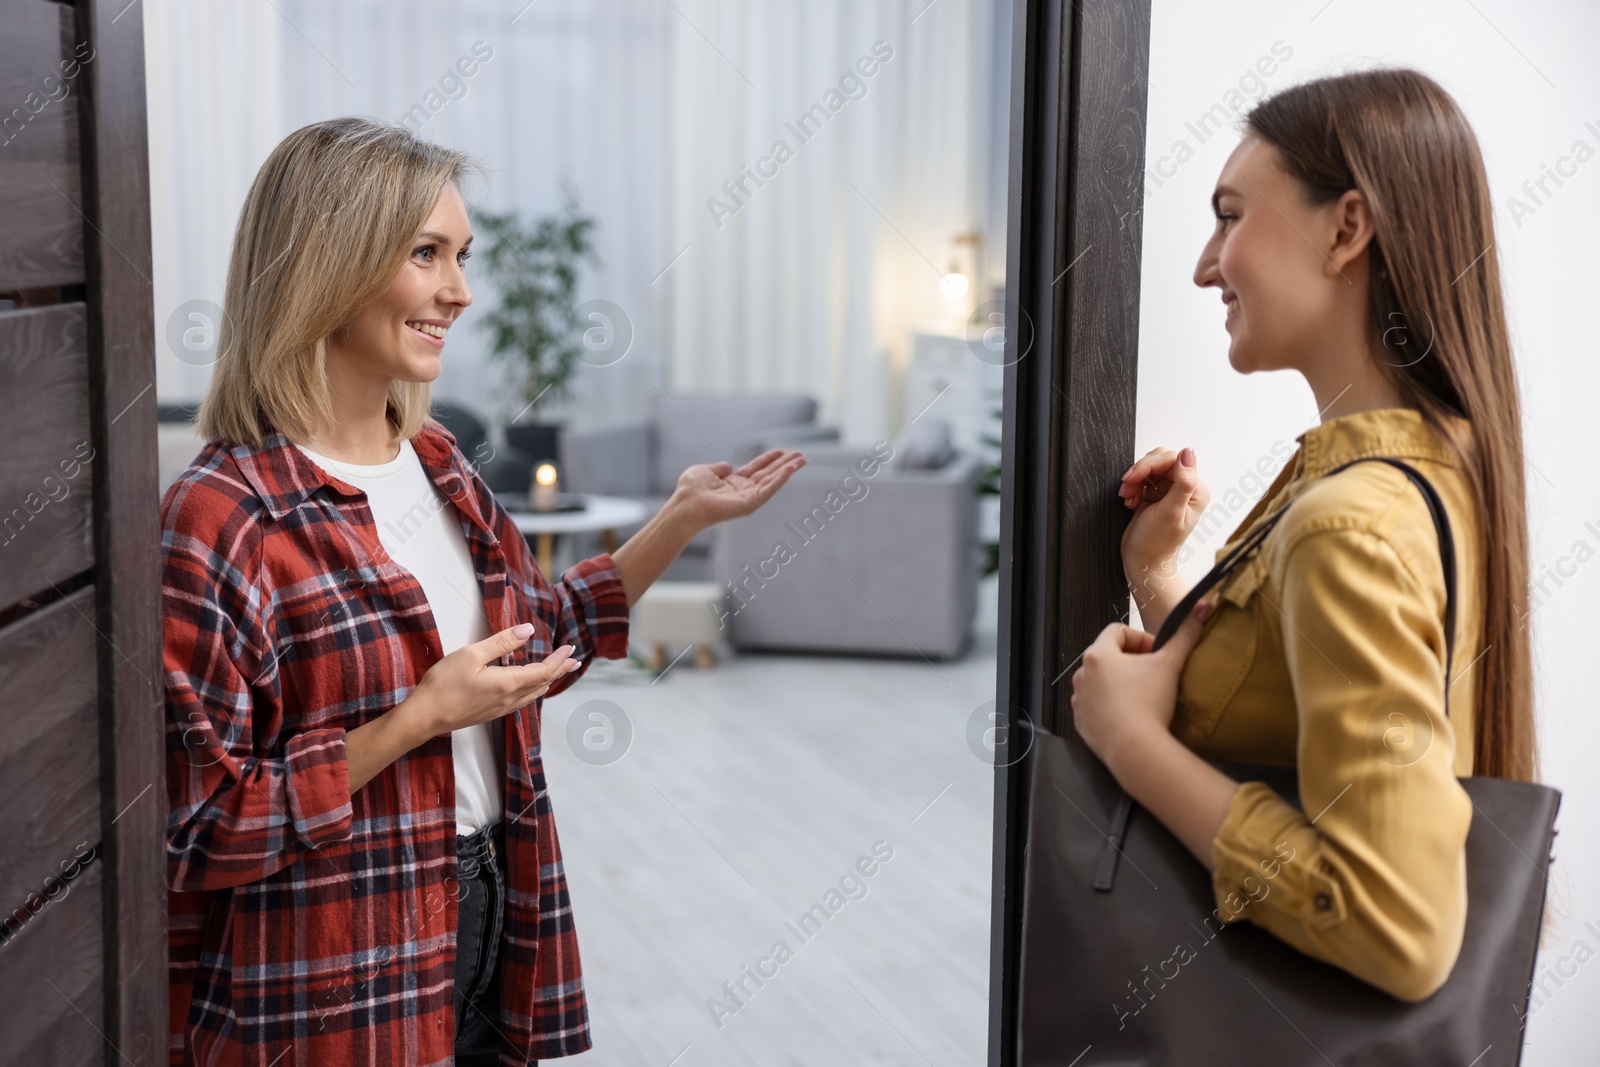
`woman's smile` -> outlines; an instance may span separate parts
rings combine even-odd
[[[451,320],[441,319],[419,319],[406,321],[406,327],[422,338],[436,349],[440,349],[444,346],[446,333],[451,325]]]

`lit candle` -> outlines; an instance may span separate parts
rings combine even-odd
[[[556,510],[558,499],[558,475],[556,467],[552,463],[545,462],[536,466],[531,494],[532,507],[536,511],[547,511]]]

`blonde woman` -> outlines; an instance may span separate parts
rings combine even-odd
[[[582,1052],[592,1045],[578,950],[540,753],[540,701],[574,684],[591,658],[626,654],[629,607],[701,529],[759,508],[805,461],[799,453],[771,450],[736,470],[727,462],[689,467],[662,510],[625,544],[546,579],[506,513],[427,407],[450,331],[473,301],[464,270],[473,236],[459,185],[474,166],[465,156],[422,141],[403,129],[346,117],[298,129],[273,150],[250,188],[234,238],[218,364],[198,419],[207,446],[162,497],[165,685],[169,719],[170,1041],[172,1064],[514,1064]]]

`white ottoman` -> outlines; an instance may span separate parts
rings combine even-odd
[[[706,581],[658,581],[652,584],[631,608],[630,638],[650,647],[649,662],[651,669],[659,672],[666,667],[666,646],[694,646],[696,667],[705,668],[713,664],[715,645],[726,638],[726,629],[718,625],[727,593],[721,583]]]

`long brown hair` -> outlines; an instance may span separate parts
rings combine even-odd
[[[197,418],[200,436],[259,446],[266,420],[295,440],[304,440],[335,418],[326,371],[326,338],[357,310],[385,290],[405,262],[444,185],[481,173],[481,165],[463,153],[424,141],[403,127],[354,116],[316,122],[294,131],[274,148],[254,179],[242,207],[234,237],[218,344],[219,356]],[[429,415],[431,383],[393,381],[387,405],[402,438],[414,435]]]
[[[1385,353],[1383,370],[1404,400],[1451,443],[1474,491],[1485,553],[1474,570],[1481,573],[1487,650],[1475,669],[1482,671],[1474,739],[1475,774],[1531,781],[1536,773],[1530,648],[1526,629],[1529,571],[1520,407],[1498,269],[1490,193],[1476,136],[1453,98],[1431,78],[1410,69],[1377,69],[1320,79],[1283,90],[1259,103],[1247,116],[1247,130],[1277,148],[1288,171],[1302,182],[1311,203],[1328,203],[1352,188],[1361,190],[1374,217],[1368,315]],[[1457,440],[1445,416],[1464,416],[1472,426],[1470,440]]]

